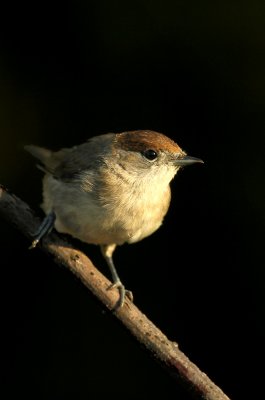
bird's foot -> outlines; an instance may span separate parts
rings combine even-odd
[[[36,239],[34,239],[29,247],[29,250],[31,250],[35,248],[39,242],[41,240],[38,238]]]
[[[36,247],[39,242],[45,235],[49,234],[52,229],[54,226],[54,224],[56,217],[54,212],[51,212],[44,218],[40,225],[38,229],[33,235],[33,240],[29,248],[30,249],[32,249]]]
[[[118,281],[114,283],[107,289],[109,290],[113,290],[111,289],[117,288],[119,292],[119,298],[114,308],[115,311],[124,305],[125,299],[125,297],[129,297],[128,298],[132,303],[133,299],[133,295],[131,291],[125,289],[124,285],[120,282],[122,281]]]

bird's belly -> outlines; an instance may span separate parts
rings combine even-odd
[[[122,214],[120,224],[126,232],[127,237],[126,242],[131,243],[139,241],[155,232],[159,228],[168,209],[170,200],[170,191],[166,191],[164,194],[163,201],[161,201],[161,198],[155,196],[151,197],[149,196],[145,198],[143,196],[135,197],[133,201],[128,201],[124,207],[124,211]]]
[[[106,210],[93,207],[90,202],[89,207],[87,204],[82,207],[79,203],[78,207],[74,205],[71,207],[67,206],[62,209],[54,209],[56,216],[55,227],[58,232],[67,233],[74,237],[79,239],[84,242],[95,244],[122,244],[126,242],[133,243],[138,241],[150,235],[158,229],[162,222],[164,214],[155,215],[147,209],[131,210],[130,214],[125,213],[122,217],[114,212],[110,213]]]
[[[79,191],[77,193],[73,187],[70,188],[51,178],[44,179],[44,197],[43,208],[46,214],[54,210],[56,216],[55,227],[58,232],[66,233],[87,243],[98,244],[122,244],[125,242],[131,243],[136,242],[151,234],[158,229],[168,208],[170,197],[170,192],[165,192],[163,202],[155,198],[140,200],[138,196],[123,202],[117,201],[104,204],[98,202],[92,194]]]
[[[111,218],[103,211],[92,205],[90,201],[89,204],[81,205],[72,208],[68,207],[63,211],[61,210],[55,211],[56,217],[55,226],[56,230],[63,233],[67,233],[76,238],[84,242],[94,244],[122,244],[129,238],[128,233],[124,228],[117,223],[113,223]]]
[[[98,210],[94,210],[90,207],[86,207],[85,212],[80,212],[80,209],[57,213],[55,212],[57,216],[55,224],[55,228],[60,232],[67,233],[83,241],[84,242],[96,244],[123,244],[124,242],[133,243],[138,241],[150,235],[158,229],[162,222],[162,217],[160,216],[155,218],[145,211],[140,213],[136,216],[135,213],[128,218],[119,218],[115,219],[115,215],[109,215],[103,210],[98,214]]]
[[[127,241],[129,243],[133,243],[139,241],[155,232],[160,226],[162,222],[164,215],[160,215],[156,217],[152,214],[147,211],[149,210],[145,210],[139,217],[136,223],[136,218],[131,217],[133,218],[132,219],[130,226],[128,226],[128,231],[129,233]]]

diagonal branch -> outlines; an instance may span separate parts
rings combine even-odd
[[[127,299],[125,305],[112,313],[114,314],[139,342],[143,345],[150,354],[163,365],[168,372],[180,381],[185,384],[186,388],[192,391],[196,398],[210,400],[230,400],[219,387],[214,384],[205,374],[180,351],[176,343],[169,340],[137,307]],[[44,238],[40,247],[44,251],[52,255],[56,263],[62,264],[73,272],[83,283],[102,303],[107,309],[112,310],[117,302],[119,295],[116,290],[107,290],[112,283],[100,273],[92,263],[89,258],[79,251],[73,248],[69,243],[62,239],[55,233],[51,233],[48,237]],[[40,223],[39,218],[35,216],[33,212],[28,205],[6,189],[0,185],[0,214],[17,229],[30,239],[33,232],[35,232]]]

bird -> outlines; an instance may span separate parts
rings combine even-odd
[[[171,195],[170,182],[182,167],[196,163],[204,163],[201,159],[189,156],[174,141],[164,134],[150,130],[136,130],[119,133],[107,133],[89,138],[86,142],[70,148],[63,148],[58,151],[54,151],[33,145],[28,145],[24,148],[39,161],[38,168],[44,172],[43,185],[43,202],[41,206],[46,215],[35,235],[31,247],[35,247],[41,239],[54,228],[59,232],[68,234],[86,243],[99,245],[102,253],[110,270],[113,282],[111,288],[118,288],[119,296],[115,309],[123,306],[127,292],[120,279],[113,261],[113,253],[117,246],[127,243],[131,244],[141,240],[155,232],[161,225],[170,205]]]

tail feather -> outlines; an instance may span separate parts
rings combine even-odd
[[[48,149],[33,145],[27,145],[23,148],[40,161],[37,167],[45,173],[49,173],[56,177],[60,176],[67,172],[67,168],[65,166],[62,172],[60,167],[64,160],[67,155],[71,153],[72,149],[62,149],[56,152],[54,152]],[[72,162],[70,166],[74,163]]]
[[[36,164],[38,168],[45,173],[52,173],[51,163],[52,157],[52,151],[48,150],[48,149],[33,145],[27,145],[23,148],[27,151],[33,156],[40,161],[40,164]]]
[[[31,155],[39,160],[45,165],[47,165],[48,161],[51,157],[52,153],[52,151],[44,148],[44,147],[35,146],[30,144],[30,145],[25,146],[24,149],[30,153]]]
[[[39,160],[43,165],[47,165],[50,158],[52,154],[52,151],[48,150],[48,149],[33,145],[27,145],[23,148],[27,151],[33,156]]]

